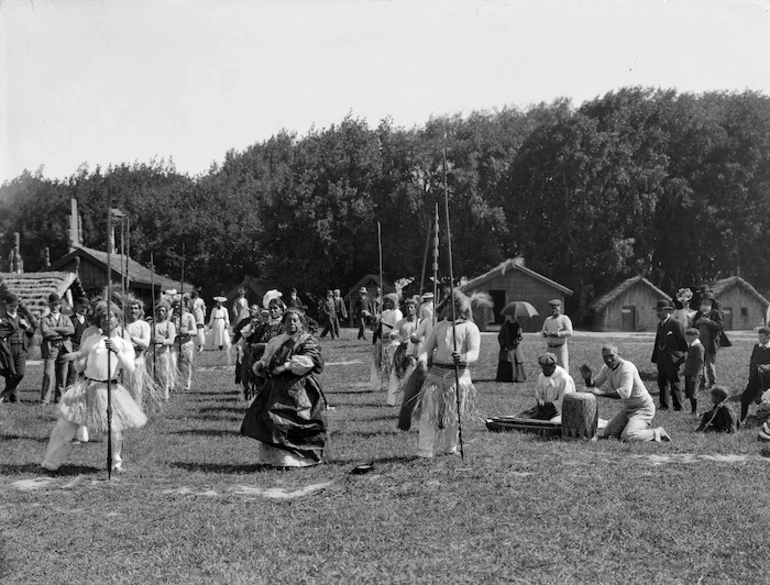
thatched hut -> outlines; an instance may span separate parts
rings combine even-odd
[[[718,280],[712,284],[710,288],[719,303],[724,315],[724,329],[729,330],[752,330],[766,324],[766,315],[770,306],[770,302],[745,280],[737,275]]]
[[[78,276],[72,272],[57,271],[22,273],[0,273],[0,298],[9,292],[16,294],[19,298],[20,304],[27,308],[36,318],[40,318],[48,309],[48,298],[51,293],[56,293],[63,299],[63,312],[69,312],[73,306],[76,299],[86,296],[86,292]]]
[[[609,291],[594,300],[587,307],[592,314],[591,318],[592,328],[602,331],[655,331],[658,324],[657,315],[654,308],[658,299],[673,301],[671,297],[642,276],[637,276],[625,280]]]

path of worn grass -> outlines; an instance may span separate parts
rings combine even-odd
[[[363,362],[328,366],[322,382],[335,409],[330,414],[334,462],[317,468],[284,472],[259,468],[252,463],[256,443],[237,434],[245,406],[231,382],[232,369],[214,367],[223,362],[222,354],[204,353],[194,392],[176,396],[164,414],[127,438],[124,456],[127,472],[107,484],[103,441],[74,447],[61,477],[47,478],[36,473],[55,415],[52,407],[32,405],[41,377],[40,367],[33,367],[23,386],[24,406],[0,404],[0,580],[4,583],[546,583],[764,583],[769,569],[763,532],[770,519],[765,503],[770,459],[750,428],[730,438],[693,434],[697,421],[688,414],[668,412],[657,417],[675,438],[672,444],[627,445],[612,441],[589,443],[539,440],[531,435],[487,433],[481,420],[466,421],[466,461],[456,457],[426,461],[413,458],[417,434],[395,431],[395,411],[384,405],[384,396],[355,385],[368,377],[369,345],[356,343],[348,331],[345,340],[323,343],[327,362]],[[493,383],[497,347],[493,336],[484,336],[485,359],[475,371],[481,416],[516,413],[531,403],[540,340],[528,335],[526,342],[530,381],[516,386]],[[734,347],[720,354],[720,375],[734,390],[743,386],[753,337],[737,338]],[[619,340],[620,352],[637,362],[649,387],[654,385],[649,336]],[[588,359],[598,367],[601,338],[574,338],[572,367]],[[355,464],[374,458],[375,471],[359,477],[348,473]],[[600,400],[600,416],[609,418],[617,404]]]

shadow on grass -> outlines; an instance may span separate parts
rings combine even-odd
[[[27,463],[23,464],[6,464],[0,465],[0,475],[10,475],[39,474],[44,473],[39,463]],[[54,476],[70,476],[100,473],[105,473],[104,469],[97,468],[92,466],[70,465],[64,465],[55,472]]]
[[[345,395],[352,395],[352,396],[364,394],[370,394],[374,393],[383,392],[380,390],[376,390],[368,388],[362,388],[361,390],[349,391],[344,391],[324,390],[325,394],[330,395],[338,396]]]
[[[41,442],[48,442],[49,438],[47,437],[39,437],[27,436],[15,434],[0,434],[0,441],[11,440],[27,440]]]
[[[190,391],[184,392],[185,395],[189,395],[193,396],[197,395],[204,396],[214,396],[221,397],[240,396],[241,392],[240,390],[232,390],[230,391]]]
[[[192,472],[198,472],[220,474],[243,474],[260,472],[271,468],[263,464],[245,464],[241,465],[231,464],[217,464],[207,463],[185,462],[171,462],[170,466]]]
[[[167,434],[178,435],[206,436],[215,437],[222,437],[241,436],[239,430],[204,429],[187,429],[189,430],[173,431]]]
[[[354,437],[375,437],[398,434],[401,432],[394,425],[392,429],[385,429],[377,431],[369,430],[362,431],[354,430],[332,430],[329,435],[333,437],[343,435]]]
[[[245,405],[241,408],[237,407],[221,406],[222,407],[214,406],[209,406],[197,408],[196,412],[200,413],[209,412],[234,413],[241,415],[245,413],[247,408]]]
[[[223,414],[218,416],[211,414],[197,414],[193,413],[185,415],[172,416],[166,417],[169,420],[192,420],[229,422],[240,420],[244,417],[245,411],[236,416],[235,415]]]

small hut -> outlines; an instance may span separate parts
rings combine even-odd
[[[657,315],[654,308],[658,299],[673,301],[671,297],[642,276],[635,276],[624,281],[603,295],[595,299],[587,307],[592,314],[591,321],[593,329],[601,331],[655,331],[658,324]]]
[[[174,289],[181,292],[191,292],[193,287],[188,282],[183,285],[179,281],[157,274],[153,275],[151,270],[130,257],[125,257],[119,254],[112,254],[110,259],[111,263],[111,278],[113,283],[122,281],[124,271],[128,278],[128,289],[147,304],[152,302],[152,293],[153,281],[156,296],[161,292],[168,289]],[[52,264],[51,269],[68,271],[78,275],[86,292],[90,295],[101,294],[107,283],[107,252],[89,248],[82,246],[78,246]]]
[[[76,299],[86,296],[86,293],[78,276],[72,272],[50,271],[46,272],[22,273],[0,273],[0,298],[9,293],[13,293],[19,297],[20,304],[25,307],[38,319],[48,311],[48,298],[51,293],[57,293],[62,299],[64,313],[70,313]]]
[[[554,298],[561,300],[564,307],[565,297],[573,294],[572,290],[524,266],[523,258],[507,259],[496,267],[466,282],[461,288],[466,294],[475,291],[489,293],[494,303],[494,308],[474,312],[474,320],[481,331],[485,331],[489,325],[502,323],[504,319],[500,312],[508,303],[519,300],[531,303],[540,314],[521,323],[524,331],[534,332],[541,329],[544,318],[550,315],[549,301]]]
[[[766,315],[770,306],[770,302],[745,280],[737,275],[727,278],[718,280],[711,285],[711,289],[719,303],[724,316],[724,330],[752,330],[766,324]]]

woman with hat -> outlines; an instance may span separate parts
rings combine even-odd
[[[255,374],[264,379],[264,386],[249,407],[242,423],[241,434],[254,438],[260,443],[258,462],[276,467],[302,467],[320,464],[324,459],[324,452],[327,446],[327,428],[324,416],[326,401],[318,378],[323,370],[323,360],[318,342],[307,330],[307,321],[302,309],[288,308],[283,317],[284,332],[269,341],[262,358],[253,365]]]
[[[526,374],[524,368],[522,351],[520,347],[523,337],[522,338],[521,326],[516,317],[512,315],[506,315],[498,336],[498,342],[500,347],[497,371],[496,376],[496,381],[501,382],[522,382],[526,381]]]
[[[95,308],[94,319],[99,325],[99,334],[84,339],[79,352],[67,354],[67,359],[74,360],[76,369],[84,374],[64,395],[59,406],[60,417],[51,434],[47,450],[41,466],[53,472],[59,468],[79,427],[83,426],[99,432],[108,431],[107,410],[108,381],[111,389],[112,466],[114,471],[122,471],[121,447],[124,430],[142,427],[147,421],[145,414],[118,380],[120,370],[130,373],[134,370],[134,351],[131,342],[125,340],[118,331],[122,311],[115,304],[102,301]]]
[[[228,312],[226,308],[222,305],[227,299],[222,296],[218,296],[213,298],[216,304],[210,313],[209,328],[211,332],[211,344],[220,350],[229,349],[231,343],[229,333],[230,322]]]

